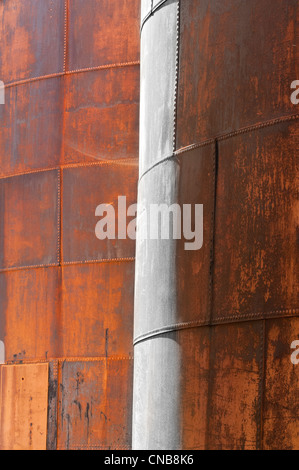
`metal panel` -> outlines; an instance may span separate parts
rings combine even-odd
[[[291,93],[290,86],[292,81],[299,76],[298,33],[299,9],[297,0],[288,0],[286,5],[277,0],[253,0],[247,2],[242,0],[205,0],[199,1],[181,1],[180,42],[180,77],[178,103],[177,146],[178,148],[253,124],[296,112],[290,98]]]
[[[59,405],[58,449],[128,449],[130,445],[131,413],[131,395],[132,361],[125,358],[104,359],[91,362],[63,362],[60,367],[60,388],[62,392]]]
[[[138,170],[139,35],[139,0],[114,1],[108,0],[27,0],[26,5],[19,0],[1,2],[0,11],[1,18],[0,33],[4,41],[0,61],[0,79],[5,81],[6,104],[0,107],[0,144],[2,151],[0,160],[0,203],[0,341],[5,341],[7,362],[50,361],[48,408],[45,413],[47,430],[42,448],[71,447],[130,447],[132,387],[131,362],[135,240],[101,242],[95,237],[96,207],[102,203],[116,203],[119,195],[127,196],[128,205],[136,203]],[[90,421],[84,428],[71,403],[69,410],[75,415],[59,414],[59,397],[62,392],[62,407],[68,408],[68,397],[77,397],[78,389],[73,387],[77,371],[87,377],[82,392],[82,406],[90,405]],[[84,365],[73,362],[67,375],[59,366],[66,356],[72,361],[82,360]],[[15,415],[10,422],[17,429],[23,426],[22,416]],[[63,435],[68,421],[74,425],[67,436]],[[10,390],[17,406],[22,400]],[[31,447],[39,448],[40,443],[34,440]],[[99,357],[100,366],[95,366],[95,356]],[[32,381],[32,387],[39,391],[39,385]],[[34,427],[40,418],[34,418]],[[97,410],[91,415],[92,406]]]
[[[281,2],[256,1],[249,2],[225,0],[203,1],[179,1],[176,15],[179,25],[175,26],[168,2],[148,17],[142,28],[141,51],[141,89],[139,221],[143,227],[145,210],[153,203],[204,203],[204,244],[201,252],[196,254],[184,251],[180,242],[171,240],[143,241],[140,233],[137,238],[135,304],[135,350],[133,447],[151,449],[257,449],[277,446],[274,424],[280,432],[286,426],[286,438],[292,432],[289,447],[296,448],[298,430],[286,410],[294,410],[287,399],[281,399],[289,388],[292,392],[297,378],[286,366],[285,382],[279,380],[278,363],[271,364],[274,346],[267,341],[267,322],[263,318],[298,315],[298,272],[295,260],[298,249],[296,234],[298,226],[296,195],[296,151],[298,147],[298,115],[290,99],[290,86],[298,70],[298,2],[291,0],[282,9]],[[157,2],[142,3],[142,19]],[[282,410],[278,413],[273,403],[278,395]],[[167,28],[170,17],[172,21],[172,35]],[[170,145],[170,134],[175,138],[174,146]],[[282,332],[291,327],[281,326]],[[169,55],[162,55],[166,47]]]
[[[178,430],[181,435],[181,444],[180,449],[189,450],[201,450],[206,448],[207,440],[208,407],[210,398],[210,360],[211,338],[212,332],[210,327],[195,328],[182,330],[176,332],[177,339],[180,345],[181,357],[180,396],[180,426]]]
[[[35,77],[61,72],[63,68],[63,62],[64,50],[63,46],[64,28],[64,1],[60,0],[27,0],[24,2],[21,0],[13,0],[0,3],[0,14],[1,20],[0,29],[1,45],[0,68],[0,76],[5,84],[15,81]]]
[[[213,328],[211,340],[210,364],[211,370],[209,394],[207,449],[220,450],[247,450],[260,448],[261,432],[260,428],[261,414],[261,386],[263,359],[262,351],[263,339],[263,333],[262,322],[248,323],[218,326]]]
[[[204,327],[167,333],[137,344],[134,350],[134,390],[133,413],[133,449],[162,449],[166,450],[175,449],[194,450],[204,448],[206,440],[207,410],[209,394],[209,366],[210,332],[208,327]]]
[[[7,361],[25,361],[50,357],[56,357],[59,351],[58,313],[60,308],[59,299],[60,273],[58,267],[34,269],[0,273],[0,300],[1,326],[0,337],[4,339]]]
[[[174,117],[175,105],[176,61],[177,19],[177,0],[169,0],[163,9],[163,13],[159,10],[145,25],[142,31],[141,42],[141,58],[142,62],[141,75],[140,118],[140,176],[144,173],[149,167],[172,154],[173,150]]]
[[[176,289],[177,279],[175,254],[178,240],[151,240],[148,236],[142,239],[137,232],[136,255],[135,291],[134,335],[135,339],[148,332],[159,327],[175,323],[178,317],[177,308],[177,294]],[[175,160],[170,160],[157,166],[143,177],[139,184],[138,197],[138,230],[142,231],[144,226],[149,225],[147,220],[149,216],[150,204],[157,204],[164,203],[170,205],[178,202],[178,189],[180,178],[180,170],[179,163]]]
[[[98,161],[125,158],[138,158],[139,99],[139,66],[119,68],[89,72],[82,74],[70,75],[66,77],[65,87],[65,123],[64,140],[63,163]]]
[[[100,204],[112,204],[115,210],[116,220],[116,231],[118,224],[118,196],[126,196],[127,207],[137,202],[137,161],[126,164],[87,166],[63,169],[63,196],[64,200],[63,219],[63,261],[68,262],[135,257],[135,240],[128,239],[111,239],[99,240],[95,234],[95,227],[100,218],[95,216],[96,207]]]
[[[260,447],[261,437],[260,422],[261,418],[262,394],[261,382],[263,377],[263,327],[262,322],[187,329],[161,335],[135,345],[134,371],[133,434],[133,449],[183,449],[187,450],[204,449],[254,449]]]
[[[29,83],[5,89],[5,105],[0,105],[0,118],[1,122],[0,133],[0,145],[1,149],[0,162],[0,176],[14,174],[36,169],[54,167],[59,163],[60,158],[62,137],[61,133],[63,118],[62,106],[63,102],[63,89],[60,77]]]
[[[168,450],[179,449],[181,437],[179,432],[180,424],[180,390],[178,386],[181,372],[180,359],[180,347],[174,334],[166,334],[152,340],[138,343],[134,349],[134,385],[133,414],[133,438],[132,443],[133,449],[143,449]]]
[[[185,250],[186,241],[183,236],[180,240],[154,240],[149,237],[144,240],[138,238],[136,255],[137,259],[136,272],[135,325],[134,339],[159,329],[167,329],[179,323],[196,322],[201,323],[208,322],[210,317],[210,271],[213,222],[214,180],[214,161],[215,145],[211,144],[185,153],[171,160],[166,161],[155,167],[142,178],[139,185],[139,202],[145,213],[149,214],[151,204],[178,204],[181,210],[181,225],[183,225],[183,206],[189,204],[192,212],[192,220],[187,223],[194,222],[196,204],[204,204],[203,248],[196,250]],[[147,223],[147,219],[140,213],[140,228]]]
[[[1,215],[0,238],[3,244],[3,248],[0,253],[0,269],[26,266],[52,264],[58,263],[58,207],[59,203],[58,184],[58,170],[53,170],[17,176],[6,179],[0,179],[0,207]]]
[[[215,286],[214,319],[220,320],[253,316],[283,316],[292,313],[298,306],[298,293],[299,283],[297,266],[294,262],[294,255],[299,252],[296,232],[298,228],[296,174],[296,163],[299,138],[297,123],[282,123],[219,142],[219,162],[215,235]]]
[[[68,69],[73,70],[103,65],[121,63],[135,61],[139,61],[139,20],[140,0],[127,0],[124,2],[111,2],[111,0],[72,0],[69,9],[69,32]]]
[[[62,272],[62,287],[64,294],[62,298],[61,319],[60,331],[63,350],[61,356],[66,357],[74,356],[83,357],[121,355],[132,354],[134,282],[134,261],[123,263],[105,263],[76,266],[64,266]]]
[[[44,364],[17,365],[4,365],[0,366],[0,421],[1,425],[0,442],[0,450],[46,450],[47,416],[48,392],[48,364]]]
[[[272,449],[291,450],[299,448],[299,425],[298,427],[299,413],[298,387],[299,381],[299,366],[291,363],[291,355],[294,351],[291,347],[292,342],[299,339],[299,318],[292,319],[283,319],[271,320],[266,323],[265,372],[265,391],[263,428],[264,436],[264,449],[268,450]]]

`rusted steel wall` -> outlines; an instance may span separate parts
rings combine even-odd
[[[204,246],[199,251],[184,251],[183,240],[146,240],[137,237],[134,353],[133,449],[299,449],[298,390],[299,366],[291,363],[291,343],[299,336],[298,273],[298,170],[297,166],[299,142],[298,111],[291,101],[291,83],[299,77],[298,37],[299,7],[297,0],[174,0],[158,1],[142,0],[140,150],[139,201],[145,209],[154,203],[204,204]]]
[[[95,209],[100,203],[116,204],[118,195],[127,195],[127,205],[135,203],[137,198],[139,99],[139,0],[5,0],[0,3],[0,78],[5,84],[5,104],[0,107],[0,339],[5,345],[6,363],[1,367],[0,448],[47,448],[52,449],[129,448],[131,444],[132,361],[132,338],[135,247],[133,240],[98,240],[95,235]]]

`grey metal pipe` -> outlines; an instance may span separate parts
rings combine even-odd
[[[143,240],[137,234],[134,336],[135,340],[134,357],[133,442],[133,449],[176,449],[180,447],[180,439],[178,431],[179,423],[180,378],[181,374],[180,357],[180,346],[172,332],[156,336],[155,329],[176,323],[177,317],[175,251],[176,253],[176,240]],[[140,149],[140,173],[138,203],[140,208],[147,210],[150,204],[173,203],[178,201],[178,185],[180,170],[178,163],[173,156],[174,147],[176,92],[177,38],[178,0],[169,0],[165,2],[154,2],[161,8],[153,10],[151,2],[142,0],[141,69]],[[146,223],[140,209],[138,214],[139,226]]]

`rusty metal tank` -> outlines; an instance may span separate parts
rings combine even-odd
[[[298,109],[291,100],[291,85],[298,77],[298,0],[140,0],[130,0],[3,0],[0,4],[0,81],[5,82],[5,104],[0,106],[0,449],[130,449],[132,440],[134,449],[299,449],[298,384],[299,367],[290,361],[292,341],[299,339],[298,307]],[[128,205],[136,202],[138,188],[140,207],[147,209],[153,204],[204,205],[203,247],[187,252],[183,240],[154,240],[137,237],[136,258],[134,240],[126,239],[99,241],[95,235],[97,205],[104,203],[116,206],[119,195],[126,196]],[[141,48],[141,89],[139,93],[139,44]],[[133,383],[133,337],[134,341],[134,388]]]
[[[133,449],[299,449],[298,398],[299,365],[291,363],[291,342],[299,339],[298,268],[298,152],[299,146],[298,109],[290,99],[292,82],[299,78],[298,39],[299,6],[297,0],[141,0],[140,171],[138,193],[140,207],[147,209],[153,204],[204,204],[203,247],[196,251],[185,251],[184,240],[152,240],[137,236],[135,291],[133,438]]]
[[[0,79],[5,85],[5,104],[0,106],[0,331],[1,347],[5,346],[5,359],[0,368],[0,449],[128,449],[131,445],[133,297],[134,283],[135,241],[131,240],[98,240],[95,235],[95,209],[100,203],[116,204],[119,195],[126,195],[128,204],[136,203],[138,169],[139,77],[139,0],[5,0],[0,3]]]

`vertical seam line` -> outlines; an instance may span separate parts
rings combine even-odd
[[[59,168],[57,171],[57,261],[58,265],[60,265],[61,259],[61,172]]]
[[[68,0],[65,0],[64,9],[64,54],[63,69],[63,73],[66,73],[67,65],[68,42]]]
[[[174,100],[173,123],[173,154],[176,150],[177,130],[177,106],[178,96],[179,74],[179,55],[180,47],[179,49],[180,35],[180,0],[177,0],[176,31],[176,39],[175,62],[175,81]]]
[[[213,302],[214,280],[214,276],[215,254],[215,235],[216,217],[217,195],[218,173],[218,168],[219,152],[218,141],[216,138],[214,141],[213,164],[212,173],[213,171],[212,188],[212,194],[213,206],[211,220],[210,246],[210,266],[209,297],[209,321],[212,325],[213,315]]]
[[[263,422],[264,398],[265,375],[266,359],[265,348],[266,350],[266,320],[262,320],[261,324],[260,337],[260,348],[259,371],[259,379],[258,402],[258,427],[257,431],[258,445],[258,450],[263,450],[263,433],[264,429]]]
[[[63,170],[61,167],[59,170],[60,190],[59,212],[59,257],[58,262],[61,267],[63,263]]]
[[[211,196],[213,200],[213,208],[211,218],[210,247],[210,261],[209,284],[209,310],[208,314],[209,318],[209,363],[208,378],[209,376],[208,385],[208,394],[206,407],[207,413],[206,412],[205,449],[209,451],[210,442],[209,438],[210,424],[209,419],[211,415],[212,394],[213,384],[212,350],[213,334],[212,317],[213,319],[213,301],[214,267],[215,226],[216,216],[217,187],[218,175],[218,161],[219,157],[218,142],[216,138],[214,141],[213,164],[213,176],[212,181]]]

